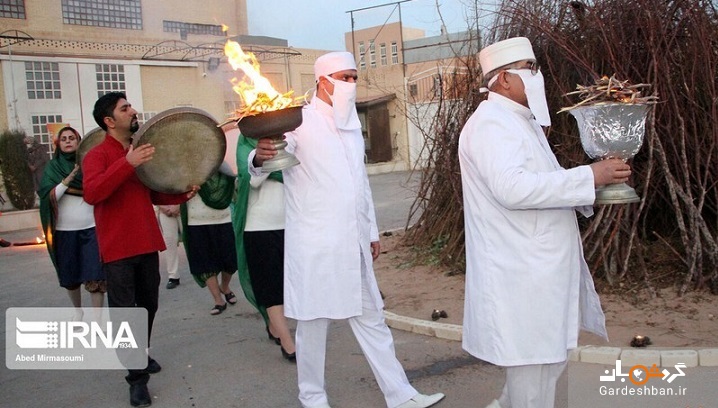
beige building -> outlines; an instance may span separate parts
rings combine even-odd
[[[311,92],[314,87],[313,62],[326,51],[290,48],[284,39],[250,36],[248,32],[246,0],[210,0],[182,3],[181,8],[172,0],[57,0],[0,0],[0,129],[20,129],[39,138],[50,148],[49,123],[71,124],[84,135],[96,127],[91,111],[96,99],[107,91],[123,90],[144,121],[156,114],[173,107],[192,106],[208,112],[219,122],[233,115],[241,100],[231,89],[230,79],[240,74],[233,72],[222,51],[227,38],[238,41],[245,50],[255,53],[261,65],[261,71],[281,93],[292,89],[298,95]],[[360,75],[357,103],[366,142],[366,159],[370,173],[408,169],[418,163],[426,140],[424,127],[406,119],[419,112],[428,117],[432,111],[430,100],[436,96],[437,79],[453,69],[451,59],[442,49],[462,42],[448,35],[426,38],[423,30],[392,24],[345,33],[346,49],[355,53]]]
[[[479,42],[475,33],[469,32],[450,34],[444,32],[439,36],[425,37],[423,30],[405,27],[398,22],[345,33],[346,48],[355,54],[360,77],[358,85],[358,107],[367,146],[367,159],[369,163],[384,162],[383,166],[393,169],[406,169],[423,166],[427,152],[426,146],[431,140],[433,118],[437,111],[438,101],[443,98],[460,98],[464,96],[452,93],[452,83],[461,79],[463,72],[456,58],[477,55]]]
[[[229,39],[237,40],[246,51],[254,52],[260,62],[262,72],[281,93],[293,88],[298,95],[314,86],[312,70],[314,60],[323,51],[288,48],[286,39],[248,36],[246,0],[206,0],[199,2],[179,2],[168,0],[108,0],[100,2],[95,0],[1,0],[0,8],[0,129],[22,129],[28,134],[38,136],[49,146],[48,123],[69,123],[84,135],[96,127],[91,111],[97,98],[108,91],[123,91],[144,120],[166,109],[182,106],[192,106],[208,112],[219,122],[230,116],[239,105],[239,98],[231,89],[230,78],[238,76],[226,62],[223,52],[224,43]]]
[[[360,78],[358,85],[357,106],[362,123],[366,146],[368,163],[382,163],[387,170],[405,170],[411,167],[408,152],[407,124],[405,112],[405,94],[404,79],[406,74],[402,50],[403,41],[424,37],[424,30],[403,27],[399,22],[345,33],[345,42],[347,49],[355,55]]]

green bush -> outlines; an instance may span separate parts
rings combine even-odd
[[[0,136],[0,167],[7,195],[10,201],[15,208],[19,210],[25,210],[33,208],[35,201],[35,195],[32,174],[28,166],[27,149],[24,142],[26,135],[23,131],[15,130],[6,130]]]

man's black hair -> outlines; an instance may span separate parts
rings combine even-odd
[[[104,117],[113,117],[113,112],[117,104],[120,99],[126,99],[126,94],[123,92],[109,92],[98,99],[94,105],[93,116],[99,127],[106,131],[108,126],[104,122]]]

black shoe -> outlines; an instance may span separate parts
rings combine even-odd
[[[151,405],[152,401],[146,384],[134,384],[130,386],[130,404],[134,407],[147,407]]]
[[[4,239],[0,238],[0,247],[8,247],[12,245],[10,242]]]
[[[161,371],[161,367],[157,361],[150,357],[148,357],[148,364],[145,370],[147,373],[151,374],[155,374]]]
[[[180,285],[180,279],[169,279],[169,280],[166,286],[167,289],[173,289]]]
[[[282,351],[282,356],[286,359],[293,362],[296,361],[296,352],[291,353],[291,354],[284,350],[283,346],[280,345],[281,353]]]

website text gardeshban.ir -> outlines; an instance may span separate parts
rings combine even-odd
[[[677,386],[675,388],[669,387],[663,387],[647,386],[637,387],[626,385],[625,386],[619,387],[600,386],[599,391],[600,395],[605,396],[685,396],[688,389],[687,387]]]

